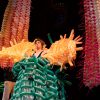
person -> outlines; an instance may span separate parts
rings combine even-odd
[[[13,90],[16,80],[14,77],[14,76],[10,68],[5,68],[4,71],[4,89],[3,93],[2,100],[9,100],[10,96],[10,95],[13,91]]]
[[[30,80],[33,80],[33,75],[31,75],[30,74],[31,71],[31,74],[33,74],[33,70],[35,70],[34,68],[34,64],[33,66],[27,65],[29,66],[24,66],[19,63],[25,63],[32,58],[36,58],[37,59],[44,55],[45,53],[46,55],[47,50],[45,42],[41,39],[40,38],[36,38],[33,43],[34,43],[35,48],[34,49],[34,54],[31,55],[26,53],[27,57],[26,59],[22,59],[17,65],[16,63],[12,70],[16,78],[17,75],[17,78],[14,89],[14,93],[12,94],[11,99],[11,100],[15,99],[13,100],[21,99],[21,100],[23,99],[28,100],[32,100],[34,99],[34,95],[30,95],[32,94],[31,90],[33,87],[33,83],[34,85],[33,81]],[[22,89],[19,88],[18,90],[17,86],[18,88],[20,83],[23,83],[20,85],[22,85],[21,87]],[[19,96],[15,95],[18,93],[19,93]],[[22,94],[25,93],[26,93],[26,95]],[[17,91],[16,93],[16,89],[17,87]],[[32,82],[31,84],[29,83]],[[33,60],[32,62],[34,62]],[[28,96],[27,94],[28,92]],[[19,69],[21,70],[18,70]]]

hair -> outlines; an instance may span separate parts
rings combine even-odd
[[[40,38],[36,38],[34,41],[35,45],[37,41],[40,41],[43,47],[43,49],[46,45],[45,42],[41,39]]]

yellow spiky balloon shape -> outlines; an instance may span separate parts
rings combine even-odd
[[[8,67],[12,67],[14,63],[19,61],[24,58],[30,56],[34,53],[34,44],[30,42],[26,42],[23,40],[19,43],[18,44],[14,38],[14,42],[10,41],[11,47],[5,48],[3,47],[1,51],[0,52],[0,66],[3,68]]]
[[[81,44],[83,43],[79,41],[82,39],[80,36],[79,36],[74,39],[74,30],[72,30],[70,35],[69,38],[66,38],[66,33],[63,38],[63,36],[60,36],[60,40],[57,41],[51,45],[50,49],[48,49],[47,54],[43,55],[43,57],[48,59],[49,60],[51,64],[56,65],[60,65],[61,67],[60,71],[61,70],[66,67],[64,65],[67,63],[69,63],[70,66],[73,66],[73,62],[76,58],[76,51],[79,51],[83,49],[82,47],[77,47],[77,44]]]

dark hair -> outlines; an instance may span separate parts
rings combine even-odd
[[[35,45],[37,41],[40,41],[43,47],[46,46],[45,42],[41,39],[40,38],[36,38],[34,41]]]

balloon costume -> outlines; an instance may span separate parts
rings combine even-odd
[[[64,37],[62,36],[59,37],[62,38],[51,45],[50,49],[48,49],[47,53],[41,57],[36,58],[34,55],[30,57],[25,56],[25,52],[30,55],[31,54],[34,52],[34,48],[32,48],[30,49],[27,45],[26,47],[27,49],[23,48],[20,52],[19,48],[18,51],[19,55],[17,56],[15,52],[14,54],[13,48],[14,48],[20,45],[18,44],[14,45],[12,45],[12,47],[7,48],[7,50],[8,52],[10,48],[10,52],[13,51],[12,56],[10,53],[1,53],[4,52],[3,49],[0,53],[0,59],[1,59],[6,56],[9,59],[13,59],[14,64],[15,63],[12,69],[13,72],[15,77],[17,78],[13,93],[11,99],[12,100],[51,100],[66,100],[66,92],[64,88],[64,80],[58,75],[63,72],[66,68],[65,64],[68,63],[69,63],[70,66],[73,66],[73,62],[76,58],[76,51],[82,50],[83,49],[82,47],[78,47],[75,45],[83,43],[81,41],[80,43],[81,37],[79,36],[74,39],[74,33],[73,29],[69,37],[70,38],[66,38],[66,34]],[[54,65],[57,65],[56,68],[57,66],[56,70]],[[22,50],[25,50],[23,54]],[[23,42],[22,42],[23,45],[25,43]],[[21,42],[20,44],[21,46]],[[6,48],[5,51],[6,52]],[[19,63],[18,61],[19,59]],[[2,63],[1,65],[3,65]],[[24,45],[23,46],[24,48]],[[30,46],[31,48],[31,45]]]

